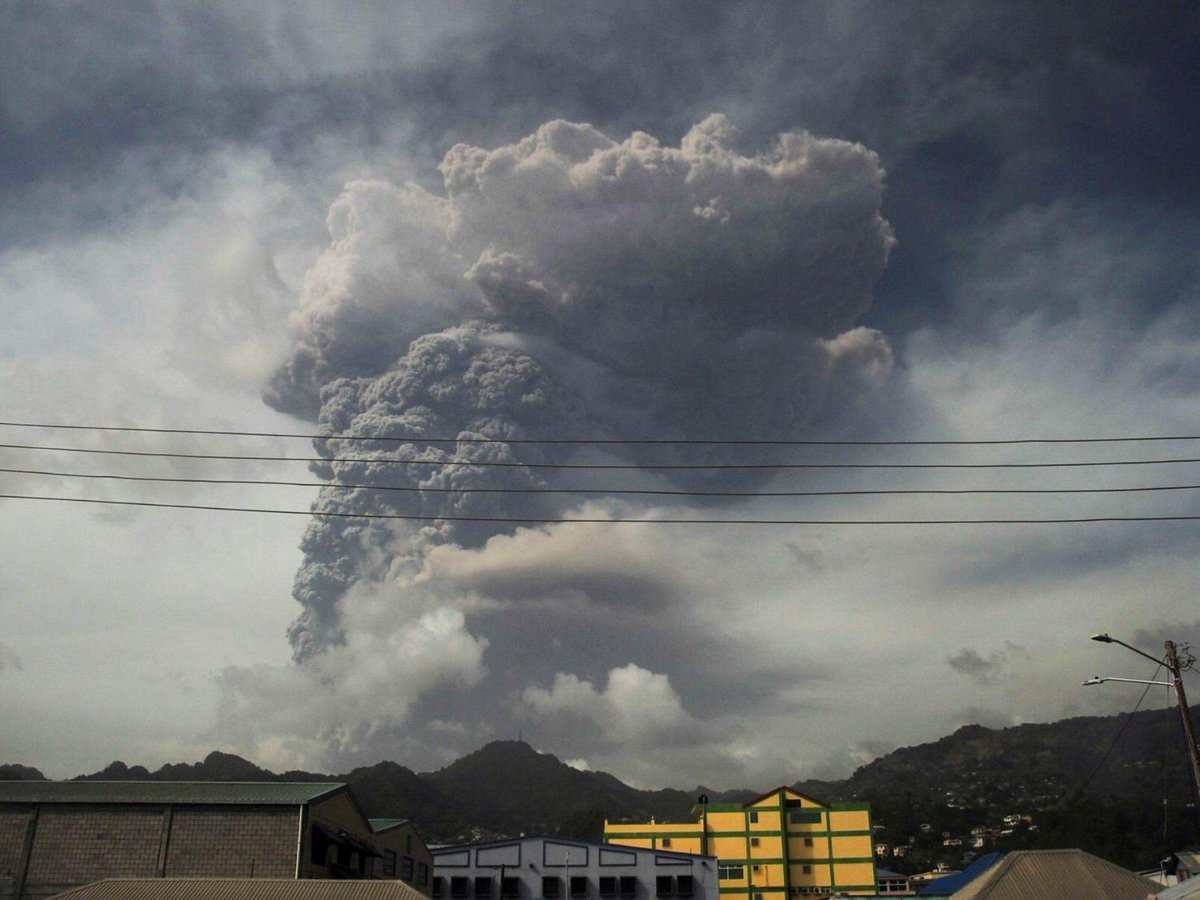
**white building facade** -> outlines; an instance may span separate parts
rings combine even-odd
[[[536,836],[433,849],[434,867],[433,900],[718,900],[717,862],[715,857]]]

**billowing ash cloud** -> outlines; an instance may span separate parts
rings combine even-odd
[[[639,436],[693,438],[799,435],[832,422],[888,377],[893,358],[884,336],[854,323],[867,308],[894,239],[879,211],[884,173],[875,154],[860,145],[790,131],[762,154],[744,155],[736,129],[721,115],[711,115],[670,148],[640,131],[618,143],[588,125],[553,120],[514,144],[489,150],[459,144],[441,162],[446,196],[378,181],[351,182],[329,212],[330,245],[306,277],[294,322],[299,344],[266,391],[267,403],[339,433],[403,440],[320,440],[318,473],[332,482],[421,489],[407,492],[323,488],[314,511],[413,514],[433,519],[412,525],[314,517],[303,539],[304,560],[293,593],[304,609],[290,631],[296,658],[312,668],[329,652],[341,658],[360,639],[346,629],[357,597],[390,597],[396,627],[444,609],[470,610],[492,585],[502,585],[499,604],[520,596],[526,577],[543,593],[553,578],[517,564],[512,572],[454,573],[491,539],[516,531],[510,525],[448,522],[447,516],[569,515],[579,496],[470,493],[479,488],[631,484],[629,472],[600,483],[577,471],[570,482],[532,464],[679,458],[678,452],[505,443],[530,438]],[[667,679],[615,655],[589,682],[566,672],[548,689],[524,693],[526,704],[549,714],[573,697],[579,712],[608,721],[622,709],[620,686],[634,676],[663,687]],[[627,572],[605,577],[602,552],[590,566],[566,566],[567,573],[588,569],[574,593],[587,599],[588,584],[617,584]],[[441,546],[436,573],[431,579],[426,561]],[[695,462],[729,459],[709,452]],[[608,671],[608,688],[592,686]]]

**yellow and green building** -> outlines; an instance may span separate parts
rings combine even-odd
[[[697,821],[680,823],[605,823],[604,840],[610,843],[717,856],[721,900],[787,900],[796,895],[873,894],[877,891],[869,804],[863,803],[824,803],[783,786],[742,804],[699,804],[692,809]]]

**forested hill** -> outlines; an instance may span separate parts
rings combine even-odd
[[[839,781],[798,781],[796,788],[821,800],[870,801],[881,842],[910,846],[905,858],[887,861],[887,867],[905,869],[936,861],[960,863],[972,828],[992,828],[988,848],[1077,846],[1124,865],[1146,868],[1174,849],[1200,844],[1200,818],[1177,711],[1163,708],[1129,716],[1080,718],[1000,729],[969,725],[935,742],[894,750]],[[390,761],[340,774],[267,771],[240,757],[215,751],[197,764],[169,764],[155,771],[117,761],[85,779],[252,780],[336,780],[350,784],[369,816],[413,818],[427,841],[443,843],[520,833],[546,833],[598,840],[604,820],[687,819],[698,795],[705,792],[713,802],[738,802],[756,795],[753,790],[638,790],[603,772],[580,771],[519,741],[497,741],[435,772],[419,773]],[[36,768],[0,765],[0,778],[41,777]],[[1004,816],[1027,816],[1010,834],[998,835]]]
[[[1031,818],[986,848],[1013,849],[1025,847],[1078,847],[1135,869],[1149,867],[1174,850],[1200,843],[1200,814],[1179,713],[1173,708],[1112,717],[1085,717],[999,729],[971,725],[932,743],[899,749],[868,763],[843,782],[799,782],[796,788],[824,799],[869,800],[876,824],[884,826],[881,840],[896,845],[916,839],[922,861],[953,861],[960,850],[941,847],[946,833],[967,843],[972,828],[1002,825],[1005,816],[1019,815]]]

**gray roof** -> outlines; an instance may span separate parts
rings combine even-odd
[[[425,896],[401,882],[390,880],[347,880],[216,878],[149,878],[145,879],[106,879],[55,895],[62,900],[210,900],[217,897],[223,900],[427,900]]]
[[[325,782],[182,782],[158,781],[0,781],[0,803],[100,803],[287,805],[302,805],[344,788],[344,784]]]
[[[1141,900],[1159,891],[1161,886],[1128,870],[1078,849],[1059,850],[1028,850],[1009,853],[988,871],[951,895],[951,900],[1073,900]]]
[[[580,840],[558,836],[552,836],[533,834],[527,834],[517,837],[496,839],[465,844],[449,845],[436,845],[428,847],[437,862],[437,857],[469,849],[475,850],[520,843],[524,844],[544,842],[592,848],[599,850],[614,850],[642,855],[651,854],[658,857],[671,857],[690,860],[716,860],[716,856],[712,854],[704,855],[675,850]]]

